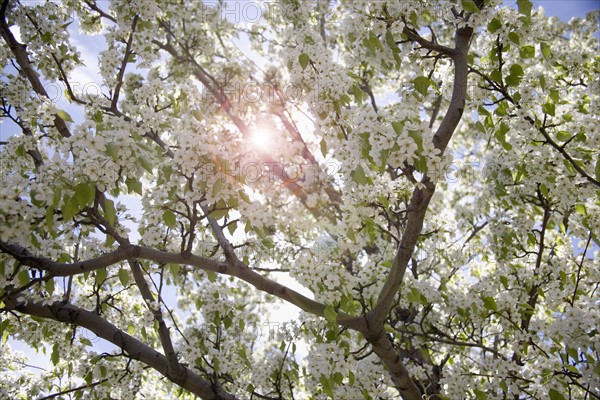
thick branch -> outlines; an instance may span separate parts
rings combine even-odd
[[[402,282],[405,271],[413,253],[419,236],[421,232],[426,211],[435,190],[435,185],[425,178],[423,190],[417,187],[413,193],[408,209],[408,216],[406,226],[389,274],[379,296],[377,305],[371,312],[369,316],[370,322],[376,326],[382,324],[390,308],[394,298]],[[456,38],[456,50],[452,52],[455,68],[453,92],[449,107],[433,139],[434,145],[443,153],[462,116],[465,106],[468,70],[467,57],[470,39],[473,32],[472,28],[457,29]]]
[[[393,383],[405,400],[420,400],[423,398],[421,392],[410,376],[400,357],[393,348],[390,338],[381,330],[377,335],[372,337],[366,336],[366,339],[371,343],[373,350],[380,358],[383,362],[391,376]]]
[[[216,388],[208,381],[198,375],[193,371],[185,367],[185,373],[183,379],[175,381],[168,366],[168,361],[165,356],[126,333],[96,314],[66,302],[55,302],[49,305],[44,305],[40,302],[18,302],[14,295],[5,299],[5,310],[14,310],[29,315],[75,325],[86,328],[95,334],[120,348],[132,358],[138,360],[154,369],[175,383],[206,400],[236,400],[236,397],[220,388]]]
[[[439,44],[428,40],[419,35],[417,32],[405,26],[402,32],[405,35],[411,40],[416,42],[420,44],[424,49],[432,50],[445,55],[449,56],[453,56],[456,54],[456,50]]]
[[[422,180],[423,188],[415,187],[408,209],[407,220],[402,239],[395,256],[389,274],[379,295],[376,306],[367,315],[368,332],[364,332],[367,339],[372,345],[373,349],[385,364],[389,371],[395,386],[406,399],[417,400],[422,398],[420,391],[410,377],[398,353],[394,350],[388,337],[384,334],[383,325],[399,289],[409,262],[415,250],[418,238],[422,230],[424,218],[430,201],[435,190],[435,185],[426,177]],[[463,114],[466,96],[468,70],[467,57],[470,39],[473,32],[469,27],[457,30],[455,41],[457,47],[452,52],[455,68],[453,92],[449,107],[433,139],[434,146],[444,152]]]
[[[186,372],[184,367],[179,363],[178,358],[173,346],[169,330],[164,321],[160,308],[155,309],[151,307],[154,303],[159,307],[157,302],[152,293],[143,275],[142,268],[137,260],[128,260],[137,286],[148,307],[152,312],[155,320],[158,324],[158,331],[162,347],[165,355],[168,361],[169,374],[174,382],[180,385],[185,378]]]
[[[18,42],[11,31],[6,21],[5,8],[3,5],[2,13],[0,16],[0,31],[6,43],[7,43],[17,62],[21,68],[20,73],[28,79],[33,89],[37,94],[47,98],[49,97],[39,78],[38,74],[32,67],[28,57],[25,45]],[[70,133],[64,120],[57,115],[56,114],[54,122],[56,128],[63,137],[70,137]]]
[[[433,139],[434,146],[441,150],[441,154],[443,154],[461,118],[464,111],[468,81],[468,71],[469,73],[467,58],[470,41],[474,30],[468,26],[457,30],[455,40],[456,50],[452,58],[454,63],[454,78],[452,95],[449,107]]]
[[[180,253],[170,253],[146,247],[133,245],[121,246],[115,251],[105,254],[93,259],[70,264],[66,263],[57,263],[47,258],[35,257],[21,246],[0,241],[0,250],[12,256],[24,265],[46,271],[54,276],[67,276],[80,274],[102,268],[130,259],[145,259],[161,264],[169,263],[194,266],[202,269],[236,277],[252,285],[261,291],[271,294],[296,306],[305,311],[324,318],[325,305],[309,298],[287,287],[269,279],[257,273],[241,262],[234,265],[195,255]],[[366,327],[363,319],[359,317],[352,317],[343,313],[338,313],[338,323],[344,326],[361,331],[365,331]]]
[[[117,105],[119,98],[125,72],[127,65],[129,62],[129,58],[132,53],[131,50],[135,31],[138,19],[138,15],[135,15],[132,22],[131,31],[128,38],[124,52],[124,56],[120,67],[117,76],[117,82],[111,103],[111,110],[116,110]]]

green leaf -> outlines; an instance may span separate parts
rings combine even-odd
[[[21,285],[25,285],[29,283],[30,279],[29,274],[27,270],[22,270],[22,271],[18,273],[17,277]]]
[[[491,72],[490,77],[492,80],[498,83],[502,83],[502,75],[500,71],[499,70],[495,70]]]
[[[476,399],[479,400],[487,400],[487,394],[484,392],[478,389],[474,389],[474,394],[476,395]]]
[[[57,110],[59,111],[55,114],[63,120],[67,122],[73,122],[73,120],[69,114],[66,111],[62,110]]]
[[[340,385],[343,383],[344,375],[339,372],[335,372],[332,378],[335,383],[339,385]]]
[[[55,286],[54,284],[54,280],[53,279],[49,279],[45,284],[46,291],[51,295],[53,294]]]
[[[520,56],[523,58],[534,58],[535,56],[535,47],[530,45],[527,45],[520,48]]]
[[[360,185],[364,185],[368,182],[367,181],[364,169],[361,165],[358,165],[354,171],[353,170],[352,176],[355,182],[359,183]]]
[[[63,220],[69,220],[78,213],[80,209],[79,202],[75,194],[74,196],[70,197],[66,200],[64,205],[63,205],[61,210],[62,212]]]
[[[123,286],[127,286],[127,285],[130,280],[129,272],[125,269],[121,268],[118,272],[118,276],[120,281]]]
[[[212,193],[213,197],[217,197],[217,196],[221,191],[223,188],[223,179],[219,178],[217,178],[217,179],[213,185],[212,188]]]
[[[142,185],[140,181],[134,178],[127,178],[125,182],[129,193],[134,192],[140,195],[144,194],[143,193],[142,189]]]
[[[310,60],[310,57],[306,54],[303,53],[299,55],[299,62],[302,69],[305,70]]]
[[[138,159],[144,169],[150,173],[154,172],[153,171],[152,164],[146,157],[142,156],[138,158]]]
[[[107,272],[106,268],[99,268],[101,269],[97,269],[95,275],[95,280],[97,284],[101,284],[106,280],[107,276]]]
[[[540,75],[539,78],[540,87],[544,90],[546,89],[546,80],[544,75]]]
[[[229,209],[225,208],[218,208],[220,209],[216,209],[209,214],[209,217],[216,218],[214,219],[218,220],[222,218],[227,217],[229,213]]]
[[[192,113],[193,116],[197,121],[202,122],[204,118],[203,117],[202,113],[198,110],[193,110]]]
[[[87,183],[79,183],[75,188],[75,197],[79,205],[80,209],[92,204],[94,197],[95,192],[94,188],[91,184]]]
[[[52,33],[50,32],[43,32],[45,33],[41,34],[41,38],[43,42],[43,43],[47,44],[51,42],[52,40]]]
[[[54,206],[50,206],[46,208],[45,213],[45,217],[46,227],[50,230],[54,223],[54,213],[55,209]]]
[[[568,140],[572,137],[570,133],[566,131],[559,131],[556,136],[558,140],[564,142]]]
[[[110,142],[106,144],[106,151],[107,153],[115,162],[119,160],[119,155],[120,147],[117,143],[113,142]]]
[[[60,357],[59,359],[58,343],[54,343],[51,355],[51,360],[53,364],[53,365],[57,365],[59,361]]]
[[[321,154],[325,157],[327,153],[327,145],[325,139],[323,138],[320,142],[320,148]]]
[[[335,310],[331,305],[329,305],[325,307],[324,312],[324,316],[328,322],[335,323],[337,319],[338,314]]]
[[[102,207],[104,211],[104,217],[108,222],[113,227],[116,221],[116,210],[114,206],[114,202],[113,201],[109,199],[105,199],[103,203]]]
[[[551,55],[551,50],[550,46],[546,43],[545,42],[541,42],[540,45],[541,52],[544,58],[549,59]]]
[[[485,308],[489,310],[496,311],[497,311],[497,306],[494,298],[492,297],[484,297],[483,299]]]
[[[502,22],[497,18],[493,18],[488,24],[487,28],[490,33],[494,33],[495,32],[503,26]]]
[[[546,114],[553,116],[555,116],[555,104],[551,102],[548,102],[543,105],[542,106],[542,111]]]
[[[352,89],[353,94],[357,102],[360,103],[362,100],[363,96],[363,92],[359,87],[358,85],[354,84],[351,89]]]
[[[509,130],[508,126],[504,123],[502,123],[499,127],[494,133],[496,137],[504,149],[508,151],[512,149],[512,145],[506,141],[506,134]]]
[[[598,158],[596,162],[595,169],[595,176],[597,181],[600,181],[600,158]]]
[[[520,44],[520,39],[519,35],[515,32],[510,32],[508,35],[509,39],[514,43],[518,45]]]
[[[334,397],[333,391],[329,381],[326,376],[322,375],[321,376],[319,380],[323,388],[323,390],[329,397],[333,399]]]
[[[170,210],[165,210],[162,216],[163,221],[165,222],[166,226],[172,229],[175,228],[176,224],[176,217],[174,213]]]
[[[517,1],[519,12],[523,14],[528,17],[531,15],[532,8],[532,4],[530,0],[517,0]]]
[[[521,65],[517,64],[513,64],[510,68],[510,74],[511,75],[507,76],[506,81],[509,86],[518,86],[522,79],[524,75],[524,71]]]
[[[423,150],[423,141],[422,134],[420,131],[416,131],[408,130],[408,135],[414,140],[418,147],[418,153],[416,154],[421,154]]]
[[[513,64],[510,68],[510,74],[513,75],[520,77],[523,77],[524,75],[524,71],[521,65],[517,64]]]
[[[135,335],[136,331],[136,326],[132,324],[129,324],[127,328],[127,333],[132,336]]]
[[[180,269],[180,265],[178,264],[169,263],[168,266],[172,276],[177,277],[175,276],[179,276]]]
[[[103,121],[103,115],[101,111],[98,111],[92,115],[92,120],[97,123],[102,123]]]
[[[420,77],[416,77],[413,81],[415,89],[416,90],[423,95],[426,95],[429,87],[431,84],[431,79],[427,77],[423,76],[418,76]]]
[[[551,388],[548,392],[548,393],[550,400],[566,400],[565,396],[554,388]]]
[[[386,29],[385,39],[386,43],[394,53],[395,55],[400,52],[400,50],[393,36],[392,32],[388,29],[387,31]]]
[[[208,279],[211,283],[213,283],[215,282],[217,278],[217,274],[213,271],[205,271]]]
[[[477,12],[479,11],[479,7],[475,4],[474,0],[461,0],[461,3],[464,10],[470,12]]]
[[[227,228],[230,234],[233,235],[236,230],[238,225],[237,222],[233,222],[228,225]]]
[[[392,126],[396,134],[401,135],[403,135],[402,134],[404,130],[404,122],[398,121],[394,122],[392,122]]]

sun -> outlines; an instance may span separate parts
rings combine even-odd
[[[258,149],[264,151],[268,151],[272,149],[274,142],[274,137],[271,129],[263,125],[258,125],[253,131],[250,139],[253,146]]]

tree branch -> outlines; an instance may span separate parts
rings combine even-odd
[[[14,36],[9,27],[6,21],[6,8],[3,4],[1,15],[0,13],[0,31],[4,39],[14,56],[17,62],[21,68],[20,72],[24,77],[28,79],[34,91],[38,94],[44,97],[49,98],[49,97],[36,72],[31,65],[26,49],[26,45],[19,43]],[[56,128],[63,137],[70,137],[71,135],[69,130],[66,125],[65,121],[56,114],[54,122]]]
[[[416,42],[420,44],[423,48],[434,51],[452,57],[456,55],[458,49],[453,49],[439,44],[428,40],[419,35],[417,32],[405,26],[402,32],[405,35],[411,40]]]
[[[245,264],[239,261],[234,265],[191,254],[166,252],[146,247],[134,245],[125,245],[110,253],[104,254],[94,259],[69,264],[55,262],[47,258],[35,257],[23,247],[15,244],[9,244],[0,240],[0,250],[12,256],[24,265],[46,271],[54,276],[66,276],[75,275],[107,267],[116,263],[130,259],[143,259],[166,264],[170,263],[194,266],[205,270],[236,277],[254,286],[259,290],[275,296],[292,304],[307,312],[324,317],[325,305],[309,298],[287,287],[265,277],[252,270]],[[339,313],[337,322],[344,326],[361,331],[365,330],[366,326],[363,318],[351,316],[343,313]]]
[[[132,259],[128,260],[135,281],[146,304],[153,314],[155,320],[158,324],[158,332],[163,350],[168,362],[169,373],[173,378],[173,382],[180,384],[185,378],[186,372],[184,367],[180,364],[175,351],[173,345],[169,331],[163,319],[159,304],[153,295],[144,277],[139,261]],[[156,303],[156,309],[152,306]]]
[[[135,30],[139,16],[135,15],[132,22],[131,27],[131,31],[128,38],[124,52],[124,56],[120,66],[119,71],[117,75],[117,83],[112,98],[110,110],[116,110],[117,105],[119,98],[121,88],[123,84],[123,80],[126,67],[129,62],[129,57],[131,53],[131,49],[133,41]]]
[[[182,379],[177,380],[172,374],[168,366],[168,361],[164,355],[126,333],[96,314],[66,302],[54,302],[48,305],[34,301],[22,302],[17,300],[15,295],[10,295],[4,300],[5,304],[4,309],[8,311],[14,310],[29,315],[75,325],[86,328],[95,334],[122,349],[128,356],[145,364],[154,369],[173,382],[206,400],[237,400],[236,397],[220,388],[216,388],[208,381],[201,377],[192,370],[183,366],[185,373]]]
[[[406,226],[403,233],[402,240],[395,255],[390,272],[380,293],[376,306],[369,314],[370,321],[377,326],[383,323],[395,296],[402,282],[405,271],[414,251],[418,237],[421,232],[428,205],[435,190],[435,185],[427,179],[423,179],[424,189],[417,187],[414,191],[408,209],[408,216]],[[468,69],[467,58],[469,43],[473,30],[469,27],[456,30],[456,49],[453,53],[455,68],[453,92],[449,107],[433,139],[434,145],[443,153],[463,114],[466,96]]]

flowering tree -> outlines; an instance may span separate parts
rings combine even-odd
[[[527,0],[510,9],[497,0],[427,1],[280,1],[276,3],[145,0],[38,2],[0,1],[2,119],[0,215],[0,331],[2,335],[0,397],[270,399],[525,399],[600,398],[599,330],[600,146],[597,13],[565,23],[546,17]],[[87,48],[98,48],[99,86],[74,79],[86,70],[72,35],[76,31],[89,36]],[[23,342],[50,357],[49,367],[37,374],[22,366],[32,362],[9,350],[12,339]],[[301,309],[300,318],[260,335],[274,302]],[[300,284],[283,286],[287,274]]]

